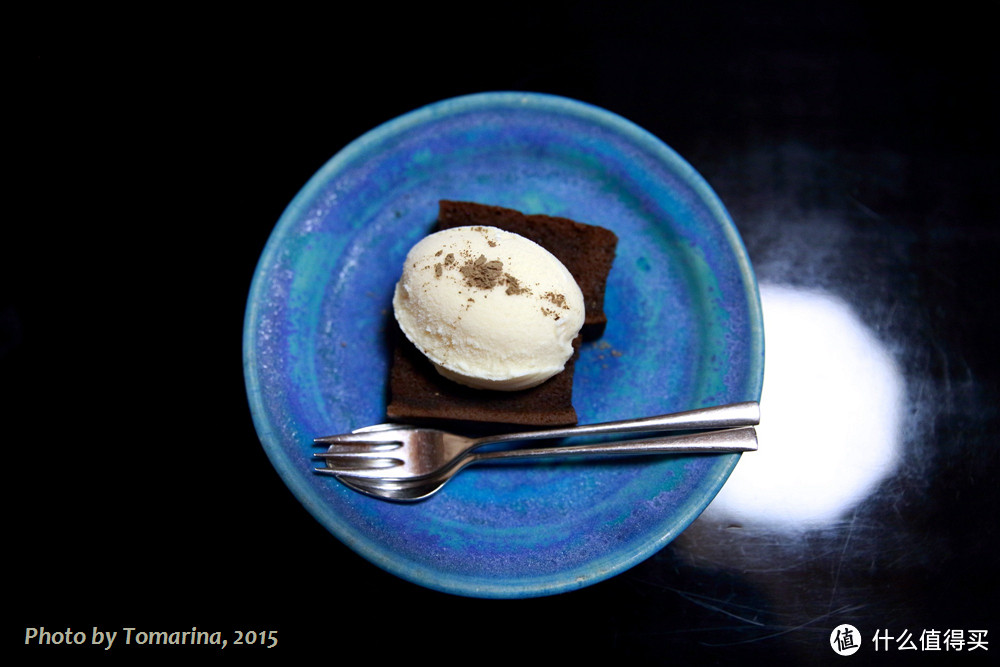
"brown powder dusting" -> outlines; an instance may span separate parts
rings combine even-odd
[[[446,265],[450,265],[454,263],[455,262],[455,258],[454,253],[448,253],[444,258],[444,264]]]
[[[434,266],[435,277],[438,278],[442,277],[443,272],[443,268],[441,263],[436,263]]]
[[[556,306],[565,309],[570,309],[566,302],[566,296],[560,293],[547,292],[542,297]]]
[[[463,275],[467,284],[472,287],[477,287],[481,289],[491,289],[498,284],[503,274],[503,263],[498,260],[487,260],[484,255],[480,255],[475,261],[467,261],[460,269],[461,274]]]
[[[505,294],[510,295],[517,295],[531,292],[530,289],[521,286],[521,285],[517,278],[506,272],[504,276],[507,286]]]
[[[596,344],[596,348],[602,351],[609,351],[611,356],[617,358],[622,357],[624,353],[618,350],[612,348],[611,344],[608,342],[603,340]],[[605,359],[605,355],[602,353],[598,355],[598,359],[603,360]]]

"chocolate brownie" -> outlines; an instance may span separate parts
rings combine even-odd
[[[511,392],[472,389],[445,379],[395,326],[394,352],[390,377],[390,400],[386,415],[393,420],[441,419],[540,426],[568,425],[577,423],[577,416],[572,404],[572,392],[574,367],[578,354],[574,353],[563,371],[537,387]],[[577,351],[582,340],[594,339],[602,334],[607,320],[603,306],[606,281],[613,261],[617,240],[616,234],[606,229],[548,215],[525,215],[511,209],[467,202],[440,201],[436,230],[472,225],[494,226],[523,236],[543,246],[560,260],[572,274],[583,292],[586,314],[584,326],[574,343]]]

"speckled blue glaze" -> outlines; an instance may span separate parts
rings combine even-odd
[[[361,136],[336,155],[306,184],[281,217],[263,253],[249,295],[244,334],[244,367],[249,400],[258,434],[274,466],[303,505],[339,539],[374,564],[418,584],[457,595],[500,598],[539,596],[580,588],[614,575],[650,556],[677,536],[709,504],[739,460],[739,455],[699,456],[624,462],[569,462],[470,468],[429,501],[411,505],[384,503],[352,492],[334,479],[312,474],[312,438],[384,421],[391,295],[405,253],[434,223],[439,199],[469,200],[573,218],[613,229],[621,239],[605,298],[610,322],[602,341],[585,345],[576,369],[574,402],[583,423],[630,418],[735,401],[759,399],[763,373],[763,328],[756,282],[741,239],[723,205],[700,176],[683,159],[651,134],[610,112],[577,101],[541,94],[487,93],[446,100],[408,113]]]

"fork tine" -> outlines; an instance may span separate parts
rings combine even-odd
[[[360,443],[337,445],[331,445],[327,451],[313,453],[313,459],[325,461],[325,467],[317,469],[317,471],[327,473],[332,470],[348,470],[353,472],[365,470],[383,470],[404,465],[406,461],[390,453],[402,446],[398,441],[394,443]]]
[[[313,456],[348,455],[369,455],[393,451],[399,449],[402,445],[398,442],[375,443],[367,442],[355,442],[343,444],[332,444],[327,448],[326,452],[316,452]]]
[[[331,435],[316,438],[312,441],[317,445],[330,444],[355,443],[366,443],[373,444],[399,442],[399,438],[397,434],[389,430],[375,431],[356,432]]]
[[[390,459],[385,458],[368,460],[364,466],[352,465],[349,461],[347,465],[339,465],[335,459],[328,460],[328,467],[317,467],[313,469],[317,473],[337,476],[341,475],[369,479],[381,479],[386,477],[386,470],[403,465],[403,462],[397,459]]]
[[[322,459],[331,460],[340,459],[349,460],[353,459],[358,460],[374,460],[383,459],[401,461],[399,457],[394,456],[390,453],[398,448],[387,448],[383,447],[375,448],[361,448],[354,446],[347,445],[345,446],[332,446],[329,450],[322,452],[316,452],[312,455],[314,459]]]
[[[389,422],[387,423],[382,423],[359,428],[353,430],[352,433],[374,432],[381,431],[399,431],[416,430],[418,427],[411,425]]]

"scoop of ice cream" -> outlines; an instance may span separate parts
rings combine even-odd
[[[475,226],[449,229],[429,235],[416,244],[408,254],[393,299],[395,317],[407,338],[431,361],[443,376],[470,387],[501,390],[518,390],[535,386],[562,371],[573,352],[573,342],[584,322],[584,303],[580,288],[567,268],[543,247],[519,235],[493,227]]]

